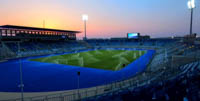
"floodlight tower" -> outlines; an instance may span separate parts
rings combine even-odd
[[[190,35],[194,32],[192,32],[193,18],[193,10],[195,7],[195,0],[189,0],[188,3],[188,7],[191,11],[191,15],[190,24]]]
[[[87,39],[86,30],[86,23],[88,20],[88,15],[84,14],[82,15],[82,19],[84,22],[84,31],[85,35],[84,39],[86,40]]]

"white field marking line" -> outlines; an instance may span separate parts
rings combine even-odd
[[[70,57],[70,59],[76,59],[80,57],[80,53],[78,53]]]
[[[123,55],[126,55],[130,52],[132,51],[127,51],[129,50],[126,51],[116,55],[113,55],[112,58],[118,58],[119,63],[116,67],[115,70],[118,70],[122,68],[123,64],[129,63],[129,62],[125,57],[124,59]]]
[[[136,51],[135,53],[134,51],[133,58],[134,59],[138,58],[137,57]]]
[[[139,51],[139,56],[143,55],[142,54],[142,51]]]
[[[67,65],[68,63],[68,59],[67,58],[63,59],[65,58],[61,59],[56,59],[58,63],[63,62],[64,61]]]
[[[115,70],[120,70],[122,66],[122,65],[121,61],[115,68]]]
[[[81,58],[78,58],[79,64],[82,68],[84,66],[84,62],[83,57],[79,57]]]
[[[82,66],[83,68],[84,64],[84,60],[83,56],[79,56],[81,55],[79,54],[75,56],[74,55],[72,59],[77,59],[77,60],[79,64],[79,66]],[[88,52],[84,54],[84,55],[88,56],[90,60],[93,60],[90,62],[96,62],[100,60],[96,58],[90,53]]]
[[[52,59],[52,62],[57,64],[61,64],[59,63],[64,61],[65,63],[66,61],[66,65],[68,63],[68,59],[61,55],[60,56],[56,56],[57,58],[56,59]]]
[[[59,64],[59,60],[58,59],[55,59],[54,61],[53,59],[53,63]]]
[[[130,62],[125,58],[123,57],[119,57],[119,61],[125,64],[128,63]]]
[[[119,64],[116,66],[115,70],[119,70],[124,67],[122,67],[124,63],[125,64],[131,63],[127,60],[127,59],[123,57],[119,57],[118,60],[119,60]]]
[[[47,58],[43,58],[41,61],[41,62],[45,62],[47,60],[51,58],[49,57],[45,57]]]
[[[69,58],[68,60],[66,59],[67,64],[69,60],[77,60],[79,64],[79,66],[84,66],[83,56],[82,58],[80,55],[80,53],[78,53],[74,55]]]
[[[87,60],[93,60],[90,62],[94,62],[101,61],[99,59],[95,58],[95,56],[90,53],[88,53],[84,54],[90,58]]]
[[[64,59],[66,58],[64,56],[55,56],[57,57],[56,60],[59,59],[57,60]]]
[[[130,52],[132,51],[130,51],[126,50],[128,51],[122,52],[119,54],[117,54],[112,56],[113,58],[120,57],[124,55],[126,55]]]
[[[87,52],[86,51],[85,55],[91,57],[93,56],[91,53]]]
[[[95,54],[101,54],[103,53],[98,50],[97,51],[96,49]]]
[[[148,51],[139,51],[138,55],[137,53],[138,57],[142,56],[142,53],[146,53]],[[137,58],[137,57],[136,56],[136,58]]]
[[[113,54],[114,53],[113,50],[107,50],[109,54]],[[120,54],[121,54],[121,53],[120,52]]]
[[[63,56],[62,57],[61,55],[62,59],[57,59],[53,62],[59,63],[64,61],[67,65],[69,62],[69,60],[75,60],[79,61],[80,53],[76,53],[78,54],[75,54],[67,58]]]

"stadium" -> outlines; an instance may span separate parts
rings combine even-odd
[[[76,35],[81,31],[76,31],[56,29],[41,28],[24,26],[4,25],[0,27],[0,54],[0,81],[0,93],[2,101],[73,101],[77,100],[90,101],[127,101],[131,100],[142,101],[156,100],[157,101],[178,101],[186,98],[193,101],[198,101],[200,85],[199,79],[200,69],[200,63],[199,59],[200,55],[200,38],[193,34],[187,35],[180,37],[152,38],[149,36],[141,36],[140,33],[128,33],[126,38],[94,39],[77,40]]]
[[[200,0],[105,0],[0,0],[0,95],[0,101],[200,101],[200,27],[200,12]]]

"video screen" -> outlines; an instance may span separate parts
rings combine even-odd
[[[128,33],[128,35],[127,35],[129,39],[135,39],[139,38],[139,33]]]

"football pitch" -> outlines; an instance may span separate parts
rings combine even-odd
[[[34,61],[48,63],[60,64],[69,65],[83,67],[93,68],[100,69],[111,70],[115,71],[120,70],[141,56],[146,53],[146,51],[136,50],[93,50],[95,51],[90,51],[77,53],[67,54],[55,56],[44,57],[42,58],[31,59],[29,60]]]

